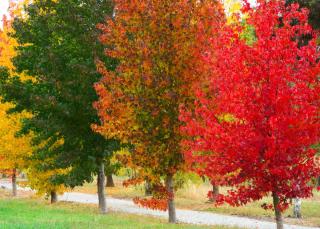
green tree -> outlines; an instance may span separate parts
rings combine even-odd
[[[110,58],[104,57],[102,45],[97,41],[98,32],[96,25],[104,20],[106,15],[111,15],[113,11],[112,3],[108,0],[95,1],[89,0],[66,0],[62,1],[44,0],[34,2],[25,8],[26,19],[16,18],[13,26],[15,32],[11,35],[18,41],[17,55],[13,60],[17,72],[33,76],[32,80],[22,81],[17,77],[2,77],[2,90],[5,100],[13,102],[17,105],[11,112],[18,112],[25,110],[31,113],[32,117],[24,121],[21,133],[25,134],[31,131],[35,133],[33,140],[34,145],[39,145],[35,160],[44,160],[48,158],[55,158],[54,162],[42,170],[57,169],[70,169],[69,173],[65,175],[57,175],[51,178],[57,183],[62,183],[72,187],[91,181],[94,174],[98,174],[98,189],[99,205],[101,212],[106,213],[104,190],[105,177],[104,173],[106,161],[111,157],[112,153],[119,145],[117,141],[112,139],[106,139],[91,130],[91,124],[100,122],[92,105],[98,98],[92,86],[100,77],[96,70],[95,59],[102,59],[111,70],[116,62]],[[57,146],[53,147],[58,142],[63,142]]]

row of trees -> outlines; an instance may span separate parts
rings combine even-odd
[[[39,164],[42,163],[50,164],[50,160],[46,160],[46,162],[38,160],[28,160],[33,156],[33,152],[37,148],[31,145],[32,134],[26,134],[22,135],[18,133],[23,126],[22,121],[31,117],[31,113],[25,111],[12,113],[10,111],[15,108],[15,104],[6,102],[0,103],[1,119],[1,138],[0,153],[1,161],[0,168],[2,173],[12,178],[12,185],[13,195],[15,196],[17,192],[16,178],[19,172],[23,169],[25,174],[29,177],[29,186],[37,191],[39,195],[46,194],[51,194],[51,200],[53,203],[56,199],[57,193],[64,191],[65,187],[62,185],[50,183],[51,175],[59,173],[63,173],[63,170],[55,169],[43,171],[39,169]],[[17,73],[11,59],[16,56],[16,48],[18,44],[16,40],[9,35],[14,31],[12,27],[12,19],[16,16],[22,16],[22,7],[25,2],[10,2],[9,13],[10,20],[5,16],[3,17],[2,30],[0,33],[0,48],[1,52],[0,59],[0,66],[7,68],[7,69],[11,75]],[[21,80],[25,81],[32,78],[23,73],[18,75]]]
[[[262,0],[253,8],[245,1],[241,11],[237,11],[240,5],[227,13],[220,1],[204,0],[179,1],[87,0],[35,0],[25,1],[22,12],[13,7],[11,18],[4,21],[4,26],[0,36],[1,90],[4,120],[12,119],[16,122],[10,134],[13,139],[7,142],[24,141],[27,147],[12,145],[12,152],[1,146],[4,151],[0,158],[11,160],[10,169],[26,169],[31,184],[45,184],[47,193],[54,193],[64,187],[74,187],[91,181],[96,174],[98,178],[97,185],[100,209],[103,214],[107,211],[104,191],[105,171],[112,172],[116,166],[111,158],[116,157],[121,164],[134,170],[135,174],[125,185],[136,184],[147,181],[153,197],[133,200],[138,204],[155,209],[169,210],[169,222],[176,222],[174,199],[175,184],[174,179],[179,172],[191,170],[203,177],[208,177],[214,186],[223,185],[232,187],[228,194],[215,197],[218,204],[226,202],[234,206],[239,206],[271,194],[273,198],[273,205],[263,205],[275,210],[278,228],[283,228],[281,212],[287,208],[292,198],[306,198],[313,194],[311,180],[320,175],[315,146],[319,139],[319,78],[320,68],[316,46],[316,34],[308,24],[308,20],[316,27],[318,14],[312,12],[309,17],[307,10],[289,2],[278,0],[266,1]],[[18,154],[23,159],[21,166],[12,155]],[[311,8],[315,10],[318,4],[310,1]]]

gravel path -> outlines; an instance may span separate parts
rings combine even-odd
[[[247,228],[251,229],[255,228],[262,229],[272,229],[276,228],[275,223],[265,221],[257,220],[245,217],[232,216],[212,213],[207,212],[203,212],[188,210],[183,210],[177,209],[177,218],[179,222],[192,224],[207,225],[216,225],[235,226],[243,228]],[[142,215],[147,215],[164,218],[167,218],[167,212],[156,211],[139,207],[133,204],[133,202],[129,200],[124,200],[112,198],[107,197],[107,207],[113,211],[123,212]],[[59,196],[59,201],[65,201],[83,203],[97,204],[98,200],[97,195],[80,193],[72,192],[68,192],[63,195]],[[316,227],[309,227],[290,225],[285,225],[284,228],[287,229],[313,229]],[[8,189],[11,189],[11,183],[3,181],[0,181],[0,187]],[[30,189],[18,187],[18,190],[30,191]]]

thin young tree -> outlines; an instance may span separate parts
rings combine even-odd
[[[184,169],[184,162],[179,143],[181,139],[179,115],[179,104],[188,103],[192,100],[190,92],[192,87],[199,79],[194,72],[197,67],[194,48],[202,44],[198,38],[199,29],[204,33],[214,31],[206,28],[216,27],[223,17],[223,11],[218,1],[199,1],[195,0],[187,1],[179,0],[175,1],[167,0],[143,1],[131,0],[116,0],[114,17],[107,19],[106,23],[98,26],[103,31],[100,40],[106,47],[106,55],[118,59],[118,65],[115,71],[110,71],[105,67],[103,62],[98,62],[98,68],[103,76],[102,80],[95,88],[100,97],[96,105],[102,124],[101,126],[95,126],[96,130],[108,138],[113,137],[121,139],[123,143],[129,143],[133,145],[132,154],[125,159],[128,165],[135,169],[137,176],[128,183],[134,183],[148,181],[153,190],[153,199],[136,199],[136,202],[142,205],[163,210],[168,209],[169,215],[169,222],[176,222],[174,198],[174,176],[177,171]]]
[[[14,102],[16,106],[12,112],[28,111],[32,116],[24,121],[21,131],[22,135],[31,132],[35,133],[32,143],[37,147],[37,154],[33,159],[38,160],[54,159],[50,166],[43,166],[42,170],[61,169],[70,169],[67,174],[58,174],[52,177],[56,183],[64,184],[71,187],[81,185],[86,181],[91,183],[94,175],[98,175],[98,188],[99,205],[102,213],[106,212],[106,202],[104,193],[105,187],[105,161],[119,145],[115,139],[106,139],[91,129],[91,123],[100,123],[96,111],[91,105],[98,98],[92,85],[99,80],[100,76],[96,69],[95,60],[99,58],[105,61],[111,69],[115,62],[109,59],[103,55],[103,47],[98,41],[99,30],[96,28],[96,24],[103,22],[106,15],[111,15],[113,11],[113,3],[109,0],[98,1],[84,0],[67,0],[63,1],[49,0],[43,1],[33,1],[25,7],[24,17],[16,17],[13,24],[14,31],[11,35],[18,43],[16,48],[17,54],[12,60],[17,74],[25,73],[33,78],[24,81],[12,74],[10,76],[2,75],[1,83],[2,95],[5,101]],[[62,144],[56,145],[57,141]]]
[[[246,29],[240,25],[226,25],[221,31],[219,39],[211,39],[212,47],[204,58],[211,69],[210,85],[206,91],[200,89],[196,91],[197,100],[195,110],[182,109],[181,120],[185,122],[183,129],[187,137],[184,142],[186,160],[193,164],[196,171],[214,179],[218,173],[222,178],[220,182],[231,186],[231,190],[225,195],[220,195],[218,202],[226,202],[234,206],[238,206],[260,199],[265,196],[271,195],[273,199],[273,205],[265,204],[264,208],[273,208],[275,212],[277,228],[283,229],[282,212],[286,209],[293,198],[306,198],[311,196],[313,187],[310,180],[319,175],[320,169],[315,160],[316,150],[311,146],[319,141],[320,120],[319,112],[320,98],[319,83],[320,63],[316,61],[319,55],[316,50],[316,38],[308,21],[308,10],[300,7],[296,4],[286,6],[284,1],[270,0],[266,1],[260,0],[255,10],[245,5],[244,12],[248,15],[247,22],[254,29],[255,37],[254,43],[249,44],[240,36]],[[300,46],[299,37],[309,33],[312,37],[306,45]],[[225,115],[231,116],[233,120],[225,121]]]

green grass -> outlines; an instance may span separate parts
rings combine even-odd
[[[59,203],[52,205],[39,200],[17,199],[11,199],[7,197],[6,199],[0,197],[0,229],[74,229],[96,229],[100,228],[115,229],[135,229],[146,228],[155,229],[160,228],[167,229],[191,229],[210,228],[204,226],[184,225],[180,224],[172,225],[165,223],[165,220],[149,217],[112,212],[106,215],[100,215],[97,211],[96,206],[68,203]],[[217,229],[227,229],[227,227],[210,227]]]

